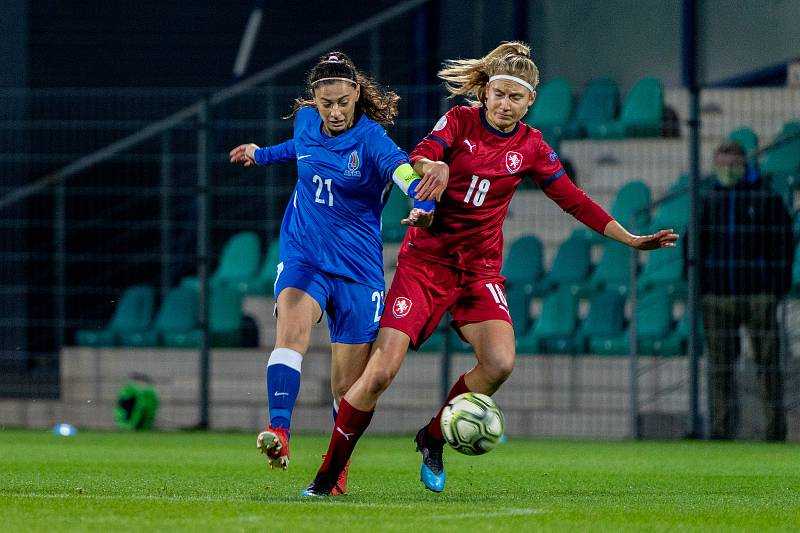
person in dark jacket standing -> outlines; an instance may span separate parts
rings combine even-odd
[[[783,382],[779,358],[776,311],[779,301],[790,289],[793,252],[792,221],[782,198],[759,181],[743,180],[747,169],[744,149],[738,143],[724,143],[716,151],[714,157],[715,184],[703,193],[700,217],[700,277],[701,301],[709,359],[711,438],[730,439],[735,437],[738,421],[738,408],[735,371],[741,347],[740,327],[745,325],[750,338],[757,367],[759,387],[767,422],[766,435],[767,440],[786,440],[786,420],[783,402]]]

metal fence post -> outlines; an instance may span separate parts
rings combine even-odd
[[[641,421],[639,415],[639,385],[638,336],[638,320],[637,316],[638,300],[637,282],[638,266],[638,253],[635,249],[630,249],[630,286],[631,318],[629,330],[629,351],[630,359],[629,363],[630,381],[631,436],[636,439],[641,439]],[[636,214],[631,222],[631,228],[635,234],[638,230],[635,219]]]
[[[699,409],[699,362],[702,350],[699,334],[699,268],[698,259],[699,255],[698,230],[700,170],[699,159],[700,155],[699,136],[699,92],[697,87],[691,87],[690,110],[689,130],[690,149],[689,164],[690,208],[688,233],[689,237],[688,248],[688,289],[687,310],[689,325],[688,351],[689,373],[689,437],[694,438],[700,438],[704,435]]]
[[[441,397],[442,402],[446,401],[450,388],[449,384],[452,362],[452,355],[450,349],[450,338],[453,333],[448,323],[448,316],[447,313],[440,323],[439,327],[442,334],[441,336],[442,340],[441,346],[442,350],[442,363],[440,379],[441,379],[440,385]]]
[[[374,79],[380,79],[380,59],[381,55],[380,46],[380,33],[378,29],[373,29],[369,34],[369,39],[370,57],[369,55],[370,72]]]
[[[55,211],[54,216],[55,222],[54,241],[55,263],[56,307],[56,315],[57,321],[55,341],[59,349],[65,344],[66,300],[66,187],[62,180],[55,188]]]
[[[689,325],[688,352],[689,376],[689,405],[688,436],[692,438],[700,438],[703,434],[702,424],[699,411],[699,359],[702,348],[699,341],[698,318],[699,303],[698,278],[699,269],[697,261],[699,256],[698,233],[700,153],[699,72],[697,60],[698,54],[698,8],[696,0],[683,0],[682,9],[683,35],[682,40],[683,85],[688,88],[690,94],[689,111],[689,183],[690,207],[688,233],[689,240],[687,248],[688,276],[688,289],[687,310]]]
[[[209,253],[210,245],[209,222],[210,218],[209,209],[209,177],[210,173],[209,154],[209,107],[207,101],[203,101],[198,114],[197,149],[197,243],[199,294],[199,319],[202,335],[200,354],[200,389],[199,394],[200,408],[199,429],[209,429],[209,392],[210,358],[209,303]]]
[[[171,135],[167,130],[161,137],[160,200],[160,216],[161,286],[160,292],[162,296],[166,293],[171,284],[172,278],[171,265],[172,259],[171,255],[172,245],[171,203],[172,185],[172,170]]]

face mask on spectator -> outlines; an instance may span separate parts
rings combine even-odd
[[[717,166],[715,169],[715,173],[720,184],[726,187],[733,187],[740,183],[745,174],[745,167],[723,167]]]

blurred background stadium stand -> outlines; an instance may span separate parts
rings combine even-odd
[[[692,188],[710,173],[714,149],[728,137],[741,141],[795,214],[800,183],[800,89],[786,74],[800,53],[800,4],[789,2],[682,1],[602,2],[421,0],[343,5],[313,0],[303,3],[303,15],[276,2],[244,0],[202,3],[148,0],[134,4],[5,0],[0,19],[0,165],[0,424],[40,427],[63,421],[86,427],[112,427],[117,392],[132,374],[149,375],[161,397],[157,428],[256,429],[267,416],[263,369],[273,340],[272,297],[280,221],[295,178],[294,166],[242,170],[227,163],[227,151],[240,142],[275,143],[291,136],[291,121],[281,120],[302,88],[305,71],[322,52],[339,48],[402,97],[400,118],[389,134],[409,151],[451,104],[434,75],[443,58],[480,56],[504,39],[529,41],[543,76],[537,100],[527,118],[570,163],[580,187],[639,233],[671,226],[684,235],[689,229]],[[529,183],[516,192],[505,227],[507,292],[517,334],[519,355],[514,375],[498,394],[511,434],[602,438],[706,436],[707,392],[702,336],[693,360],[689,353],[691,292],[682,248],[637,255],[588,233]],[[412,431],[438,406],[443,389],[475,359],[456,335],[443,329],[407,360],[396,382],[382,399],[372,431]],[[305,363],[295,429],[327,431],[330,417],[328,333],[319,325]],[[790,439],[800,439],[800,256],[797,252],[792,292],[779,309]],[[740,367],[741,437],[758,438],[763,428],[750,349],[746,345]],[[397,222],[408,206],[395,190],[384,213],[385,262],[388,285],[403,232]],[[254,9],[261,9],[261,26],[243,76],[231,74],[244,29]],[[698,153],[692,150],[693,94],[697,95]]]

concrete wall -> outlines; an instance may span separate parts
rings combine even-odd
[[[710,83],[800,56],[800,3],[795,0],[766,0],[751,2],[736,0],[707,0],[700,2],[700,44],[701,49],[700,66],[704,81]]]
[[[680,55],[681,51],[680,2],[675,1],[643,0],[636,2],[625,0],[608,0],[601,2],[562,2],[555,0],[545,0],[530,3],[529,26],[529,40],[533,47],[535,60],[542,70],[542,80],[563,76],[577,87],[596,77],[608,77],[617,81],[623,89],[627,89],[638,79],[644,76],[657,76],[668,86],[680,85]]]
[[[60,401],[0,400],[0,425],[46,428],[60,422],[69,422],[82,429],[114,429],[113,411],[119,389],[134,372],[150,375],[162,399],[155,426],[162,431],[193,427],[198,422],[198,353],[192,350],[144,349],[139,350],[68,348],[62,352],[62,396]],[[519,356],[514,374],[495,397],[505,414],[509,436],[597,438],[627,438],[631,436],[630,398],[630,362],[626,356]],[[267,415],[264,378],[266,356],[263,350],[215,350],[212,355],[210,423],[213,430],[255,431],[264,425]],[[370,431],[374,433],[411,433],[427,421],[439,405],[440,356],[410,353],[394,384],[381,399]],[[686,358],[639,358],[642,409],[640,415],[648,437],[680,437],[686,432]],[[293,419],[294,430],[325,432],[332,426],[329,382],[329,358],[324,351],[314,350],[304,361],[301,391]],[[763,428],[758,404],[750,395],[743,400],[742,438],[758,438]],[[450,381],[475,364],[472,354],[454,356]],[[800,413],[790,412],[790,439],[800,439]],[[745,360],[742,376],[745,391],[754,379],[755,367]]]
[[[657,0],[606,0],[602,2],[542,0],[529,3],[529,38],[544,79],[562,75],[578,86],[593,78],[603,76],[617,80],[625,90],[637,79],[645,75],[657,76],[667,87],[681,84],[681,2]],[[752,2],[737,0],[700,0],[698,13],[701,80],[708,83],[800,56],[800,2],[793,0],[767,0]]]

